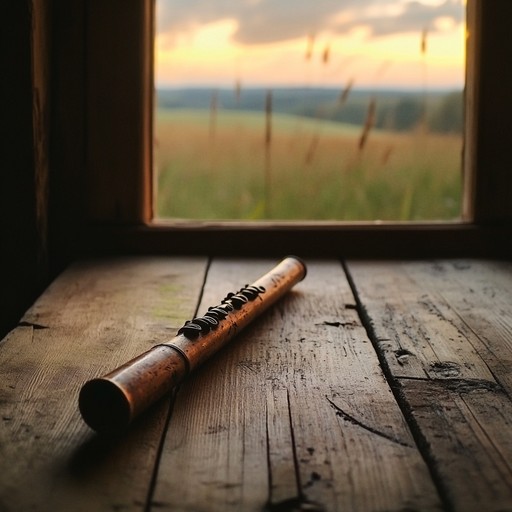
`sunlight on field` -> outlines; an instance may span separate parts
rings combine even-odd
[[[155,160],[158,185],[157,216],[161,218],[247,220],[275,219],[284,220],[441,220],[458,218],[460,212],[462,139],[460,135],[426,133],[420,129],[406,133],[372,131],[363,150],[359,149],[361,130],[359,126],[273,114],[270,144],[265,142],[265,114],[254,112],[221,112],[214,114],[206,110],[158,110],[156,116]],[[269,182],[265,189],[265,173]]]

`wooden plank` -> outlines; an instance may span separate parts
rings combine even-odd
[[[98,437],[83,423],[78,413],[77,400],[79,389],[85,381],[112,369],[156,343],[168,340],[185,319],[193,315],[204,277],[207,262],[203,259],[161,258],[128,258],[78,263],[56,280],[0,345],[0,366],[3,370],[0,385],[0,511],[46,510],[69,511],[144,510],[160,441],[168,413],[169,401],[162,402],[125,434],[108,439]]]
[[[442,262],[393,262],[385,263],[351,262],[348,267],[368,327],[392,378],[400,387],[404,405],[409,411],[424,453],[450,507],[455,510],[507,510],[512,505],[512,467],[507,461],[512,460],[512,405],[511,401],[512,335],[512,264],[504,262],[477,262],[467,260]]]
[[[478,342],[477,334],[467,329],[462,318],[451,307],[441,295],[440,290],[431,279],[435,273],[436,264],[430,265],[431,271],[428,275],[418,275],[418,268],[422,268],[422,264],[413,262],[360,262],[349,265],[363,307],[370,319],[376,340],[393,375],[397,377],[442,379],[461,378],[494,381],[493,375],[485,363],[478,355],[474,347]]]
[[[87,141],[86,150],[88,197],[87,195],[88,219],[99,222],[139,225],[152,221],[152,169],[153,49],[154,39],[153,20],[154,2],[150,0],[111,0],[107,2],[85,2],[87,30],[86,37],[86,87],[87,109],[86,121]]]
[[[152,503],[160,509],[178,511],[235,510],[312,510],[397,510],[408,509],[437,510],[440,503],[427,468],[417,450],[409,430],[380,369],[375,353],[358,318],[353,298],[339,262],[313,261],[308,263],[308,277],[288,295],[185,383],[178,394],[162,454]],[[217,302],[228,292],[252,281],[275,263],[263,260],[244,261],[214,260],[208,275],[200,311]]]
[[[2,254],[2,264],[0,268],[0,338],[13,326],[46,284],[47,264],[46,202],[48,169],[47,165],[48,147],[47,121],[49,117],[49,98],[47,93],[48,49],[48,9],[35,0],[0,2],[0,52],[2,60],[2,97],[9,99],[3,102],[1,120],[2,128],[0,140],[2,159],[2,172],[0,188],[0,230]]]
[[[404,395],[412,411],[413,418],[426,442],[427,454],[451,510],[466,512],[495,511],[512,510],[512,404],[509,397],[500,389],[469,381],[424,382],[405,379],[401,384]]]
[[[509,241],[512,237],[512,226],[498,226],[449,223],[420,224],[416,223],[358,223],[320,222],[298,223],[282,222],[262,223],[256,222],[246,223],[198,222],[179,221],[175,222],[156,222],[148,226],[90,226],[82,240],[83,250],[93,247],[100,251],[112,250],[133,254],[162,254],[172,248],[173,254],[204,254],[206,249],[211,256],[234,257],[279,257],[286,253],[299,254],[304,257],[335,258],[340,256],[354,258],[404,258],[503,257],[512,256],[512,247]]]
[[[34,146],[33,150],[35,169],[35,202],[36,228],[38,235],[37,257],[40,265],[43,269],[43,277],[47,280],[48,264],[48,229],[49,213],[48,208],[50,164],[50,122],[51,118],[50,103],[50,75],[51,57],[50,53],[51,45],[51,9],[48,2],[43,0],[32,0],[32,44],[33,116]]]
[[[52,0],[52,52],[51,97],[52,104],[51,147],[51,162],[49,208],[49,247],[51,272],[53,276],[62,271],[76,256],[76,247],[82,239],[80,232],[85,220],[86,203],[85,198],[87,189],[85,171],[86,134],[85,91],[86,72],[85,65],[86,49],[85,45],[87,24],[84,16],[86,0]]]
[[[512,99],[510,92],[512,81],[512,73],[509,67],[503,68],[502,63],[512,60],[512,50],[508,20],[512,15],[512,3],[507,0],[495,0],[491,2],[483,0],[469,0],[468,5],[469,39],[468,43],[469,56],[467,108],[471,109],[466,130],[466,139],[465,158],[471,182],[469,187],[470,203],[465,212],[471,215],[470,220],[480,223],[512,223],[512,203],[510,199],[510,191],[512,187],[512,176],[509,170],[512,165],[512,158],[507,137],[503,136],[508,130],[511,123]]]
[[[476,196],[478,183],[484,170],[482,165],[478,165],[477,155],[479,150],[479,117],[480,84],[485,78],[481,77],[480,70],[482,40],[482,32],[480,27],[481,9],[485,3],[480,0],[468,0],[466,4],[466,68],[464,102],[465,119],[464,124],[463,168],[462,179],[463,190],[462,199],[462,218],[470,223],[475,218]]]
[[[422,279],[436,287],[437,295],[452,308],[459,320],[461,329],[495,379],[511,397],[512,392],[512,265],[505,261],[489,261],[459,260],[457,261],[437,262],[431,271],[428,266],[420,266],[417,271],[422,273]]]

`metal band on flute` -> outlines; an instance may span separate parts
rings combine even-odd
[[[285,294],[306,275],[306,265],[298,258],[291,256],[286,258],[266,274],[250,285],[246,285],[236,292],[228,294],[217,306],[211,306],[203,316],[186,322],[174,339],[156,346],[103,377],[90,380],[82,387],[79,398],[79,408],[84,420],[90,427],[99,432],[119,430],[127,426],[135,417],[167,393],[192,371],[222,347],[248,324]]]

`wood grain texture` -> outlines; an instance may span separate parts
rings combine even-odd
[[[430,265],[430,272],[425,275],[427,265],[404,262],[393,263],[379,262],[358,262],[350,265],[350,270],[359,293],[360,301],[371,322],[375,337],[394,376],[398,377],[439,379],[460,378],[494,381],[492,373],[476,351],[475,346],[478,342],[478,335],[467,329],[464,321],[443,296],[444,280],[433,281],[439,264],[435,263]]]
[[[481,38],[482,34],[479,23],[482,16],[481,11],[482,5],[487,3],[480,0],[468,0],[466,4],[466,26],[467,30],[466,47],[466,67],[464,103],[465,120],[464,125],[463,167],[462,180],[463,189],[462,200],[462,218],[470,223],[474,219],[475,213],[477,186],[480,179],[478,173],[483,171],[482,167],[478,165],[477,155],[479,146],[478,142],[479,128],[479,113],[478,102],[480,98],[480,84],[484,79],[480,73],[480,62],[482,58],[481,49]]]
[[[503,63],[512,60],[512,45],[510,41],[510,29],[508,21],[512,15],[512,4],[507,0],[495,0],[491,2],[483,0],[472,0],[468,2],[469,24],[469,76],[468,100],[466,107],[471,109],[465,134],[468,146],[465,152],[467,171],[473,171],[469,177],[473,189],[469,191],[472,203],[469,209],[473,221],[480,223],[510,223],[512,219],[512,205],[510,193],[512,186],[512,175],[509,170],[512,164],[512,155],[508,139],[502,135],[508,132],[511,126],[512,97],[509,93],[512,81],[512,73],[509,67],[503,67]]]
[[[161,403],[125,434],[106,439],[95,436],[80,419],[77,406],[78,390],[85,381],[112,369],[156,343],[169,339],[187,318],[193,315],[202,285],[206,266],[205,258],[188,259],[162,258],[129,258],[80,263],[73,266],[54,282],[0,345],[0,366],[3,370],[0,385],[0,511],[50,510],[67,511],[144,510],[162,432],[165,427],[169,401]]]
[[[464,381],[424,382],[405,380],[401,383],[403,395],[412,411],[412,416],[428,451],[428,459],[439,481],[450,510],[465,512],[496,511],[512,511],[512,405],[509,397],[501,389]]]
[[[153,81],[152,64],[154,31],[153,26],[154,1],[150,0],[111,0],[107,2],[85,2],[87,31],[86,38],[86,83],[87,113],[86,117],[87,157],[86,179],[88,187],[87,206],[88,219],[98,222],[139,225],[152,219],[152,135]]]
[[[338,262],[317,261],[308,263],[308,276],[287,296],[253,324],[224,350],[189,379],[179,391],[163,450],[153,501],[157,509],[183,511],[232,510],[342,510],[435,510],[440,508],[440,502],[427,470],[379,366],[375,353],[355,310],[354,299]],[[208,275],[199,312],[218,302],[228,291],[236,289],[267,271],[276,262],[214,260]]]
[[[47,283],[47,221],[49,134],[50,105],[48,79],[50,63],[51,31],[48,2],[37,0],[20,0],[0,3],[0,51],[2,66],[1,88],[3,101],[0,123],[0,151],[2,155],[2,171],[0,175],[0,243],[3,263],[0,267],[0,338],[12,327]]]
[[[33,150],[35,169],[35,202],[36,226],[38,237],[37,257],[39,268],[44,269],[42,279],[47,278],[48,266],[48,208],[50,161],[50,121],[51,117],[50,102],[51,36],[52,29],[51,20],[51,9],[48,2],[44,0],[32,0],[32,69],[33,91],[33,114],[34,146]]]
[[[504,262],[461,260],[442,262],[391,262],[385,263],[353,262],[349,264],[349,270],[369,330],[392,379],[399,385],[404,407],[408,409],[417,437],[448,504],[453,510],[510,510],[512,506],[512,467],[508,461],[512,459],[512,405],[511,401],[512,335],[512,264]]]

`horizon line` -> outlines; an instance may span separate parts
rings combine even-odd
[[[421,86],[393,85],[382,85],[378,87],[366,84],[362,84],[359,86],[354,85],[351,90],[368,91],[411,91],[424,93],[428,92],[463,91],[465,87],[464,83],[461,84],[431,85],[425,91],[425,87]],[[274,90],[293,89],[308,89],[312,90],[316,89],[331,90],[342,90],[346,84],[341,84],[340,86],[330,85],[307,85],[285,84],[245,84],[240,90],[266,90],[270,89]],[[224,84],[195,84],[154,84],[155,90],[171,90],[188,89],[205,90],[232,91],[236,89],[236,85]]]

